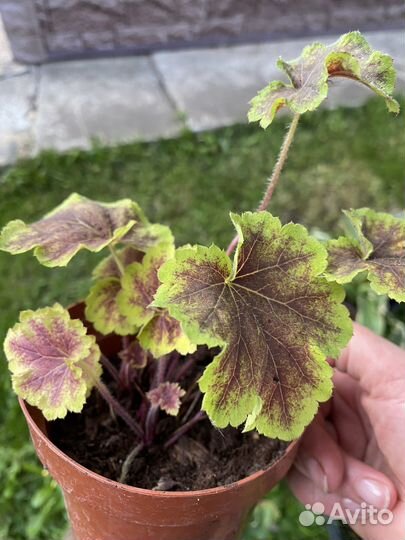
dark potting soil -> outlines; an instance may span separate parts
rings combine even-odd
[[[287,444],[277,440],[268,439],[253,432],[243,434],[239,429],[229,428],[221,430],[214,428],[208,419],[201,421],[166,451],[162,445],[178,426],[178,419],[161,413],[156,439],[152,446],[142,451],[132,463],[125,482],[130,485],[147,489],[171,491],[183,491],[205,489],[229,484],[240,480],[253,473],[267,468],[286,451]],[[121,474],[122,465],[126,457],[136,444],[132,431],[120,419],[116,419],[111,415],[109,407],[94,390],[81,414],[70,414],[63,420],[58,420],[49,424],[49,434],[51,439],[61,450],[80,464],[93,471],[112,480],[118,480]],[[128,397],[120,396],[121,403],[128,406]],[[113,385],[110,381],[110,389],[116,395]]]

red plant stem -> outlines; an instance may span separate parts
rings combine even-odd
[[[262,200],[256,211],[261,211],[266,210],[270,202],[281,175],[284,166],[287,159],[289,150],[293,141],[300,116],[300,114],[294,114],[292,121],[283,141],[278,158],[268,182],[266,190]],[[229,245],[226,252],[230,256],[238,244],[238,235],[236,235]]]
[[[177,379],[175,376],[175,374],[177,370],[179,364],[180,356],[178,353],[173,352],[172,354],[171,352],[170,364],[168,367],[166,374],[165,380],[168,381],[173,381],[171,380],[177,381]]]
[[[235,235],[228,247],[226,251],[227,255],[231,255],[235,249],[238,243],[239,239],[239,235]]]
[[[289,150],[293,141],[300,117],[300,114],[295,114],[283,141],[278,158],[270,178],[269,179],[267,188],[263,198],[257,210],[260,211],[266,210],[268,206],[279,181],[281,174],[283,168],[287,159]]]
[[[130,367],[128,362],[124,361],[122,361],[120,366],[119,375],[119,381],[120,387],[124,389],[128,389],[130,386]]]
[[[135,388],[139,393],[143,400],[147,400],[146,394],[145,393],[136,379],[134,378],[131,382]]]
[[[151,445],[155,437],[156,427],[159,415],[159,407],[157,406],[150,405],[146,418],[145,423],[145,443],[148,447]],[[163,382],[164,382],[170,357],[170,355],[165,355],[159,359],[153,383],[152,388],[156,388]]]
[[[154,387],[156,387],[163,382],[164,382],[167,371],[170,355],[166,355],[157,360],[157,362],[158,362],[156,374]]]
[[[187,422],[177,429],[167,441],[164,445],[164,449],[168,449],[171,446],[176,443],[178,439],[188,432],[194,425],[203,420],[207,418],[206,414],[202,411],[198,411],[196,415]]]
[[[201,397],[201,393],[199,389],[198,388],[193,399],[192,400],[190,405],[187,410],[182,419],[182,424],[186,423],[196,405]]]
[[[131,367],[129,363],[125,359],[121,358],[119,373],[119,384],[121,388],[126,389],[130,388],[131,380]],[[130,340],[129,336],[123,336],[122,343],[123,351],[127,350],[130,345]]]
[[[151,405],[148,411],[145,422],[145,445],[150,446],[154,440],[156,429],[157,422],[159,411],[159,407],[156,405]]]
[[[126,410],[112,395],[105,384],[100,381],[96,381],[96,387],[102,396],[110,406],[116,415],[120,417],[131,429],[137,436],[143,439],[144,434],[142,429],[139,425]]]
[[[119,383],[119,374],[117,369],[116,368],[107,357],[102,354],[100,359],[103,366],[109,373],[116,382]]]
[[[190,358],[181,364],[179,368],[175,374],[174,378],[176,382],[180,381],[181,379],[189,370],[195,363],[195,358],[191,357]]]

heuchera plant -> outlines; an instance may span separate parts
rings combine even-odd
[[[352,336],[352,325],[344,301],[343,285],[362,272],[367,274],[372,289],[399,302],[405,301],[405,220],[367,209],[345,211],[350,234],[322,245],[301,224],[283,224],[266,210],[278,182],[301,115],[318,107],[327,97],[331,77],[345,77],[360,82],[385,99],[388,109],[396,114],[400,107],[393,97],[395,74],[391,57],[373,50],[359,32],[350,32],[328,47],[317,42],[305,48],[299,58],[288,63],[280,59],[277,64],[288,76],[289,82],[272,82],[253,99],[249,119],[267,129],[280,109],[289,108],[294,115],[258,211],[230,216],[237,233],[226,252],[216,245],[175,247],[173,236],[167,226],[150,223],[136,203],[128,199],[106,204],[74,194],[40,221],[29,225],[19,220],[8,223],[0,235],[0,249],[15,254],[32,250],[39,262],[48,267],[65,266],[82,249],[97,252],[105,248],[109,253],[93,271],[93,284],[86,300],[86,317],[99,333],[122,335],[122,348],[118,360],[104,357],[95,339],[80,320],[72,320],[68,311],[59,305],[21,313],[19,322],[7,333],[5,348],[15,392],[29,403],[40,408],[47,419],[63,418],[69,411],[79,413],[94,386],[107,401],[113,413],[122,418],[134,432],[134,448],[125,460],[120,480],[124,482],[133,457],[154,442],[158,423],[166,414],[177,416],[177,426],[164,445],[168,447],[207,415],[215,427],[238,426],[287,441],[299,437],[314,416],[320,403],[330,398],[332,370],[326,357],[336,357]],[[107,370],[119,389],[131,392],[139,404],[136,416],[127,412],[102,381],[102,368]],[[191,375],[198,355],[210,355],[206,348],[216,348],[214,357],[197,383]]]

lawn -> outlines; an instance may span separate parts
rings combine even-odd
[[[71,152],[64,155],[48,152],[0,172],[0,226],[17,217],[28,221],[37,218],[60,202],[73,191],[105,201],[126,197],[134,198],[144,207],[150,219],[171,225],[179,244],[215,242],[225,247],[233,234],[228,215],[230,210],[238,212],[256,207],[285,130],[285,119],[279,119],[266,133],[256,126],[238,126],[200,134],[186,133],[176,140],[134,144],[112,148],[97,146],[90,152]],[[292,220],[330,232],[337,232],[341,208],[372,206],[378,210],[401,211],[405,206],[404,169],[405,163],[403,117],[389,116],[381,102],[372,100],[363,108],[316,112],[303,118],[283,177],[272,202],[271,211],[279,214],[284,222]],[[0,540],[59,540],[66,525],[64,511],[57,487],[42,471],[30,446],[24,422],[11,391],[4,358],[0,357]],[[3,282],[0,291],[0,342],[4,339],[7,328],[14,323],[21,309],[36,308],[57,300],[67,305],[84,296],[89,285],[88,272],[98,256],[82,254],[66,269],[45,269],[31,255],[15,257],[0,253],[0,273]],[[300,508],[284,486],[280,486],[255,512],[245,540],[276,540],[284,538],[325,538],[325,531],[319,527],[299,528],[297,520]]]

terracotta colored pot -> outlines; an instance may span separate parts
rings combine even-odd
[[[293,442],[282,457],[267,470],[258,472],[238,482],[222,487],[190,492],[157,492],[124,485],[105,478],[81,466],[58,449],[47,437],[47,423],[39,410],[20,400],[22,409],[27,421],[33,442],[40,460],[63,490],[67,510],[76,540],[237,540],[251,508],[285,476],[292,463],[298,448],[298,441]],[[113,337],[99,340],[104,354],[117,350],[117,341]],[[81,306],[77,306],[71,310],[71,315],[82,318]]]

